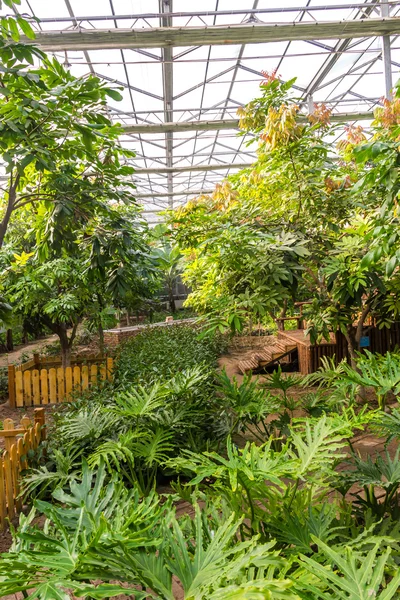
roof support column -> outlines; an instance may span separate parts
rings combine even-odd
[[[310,94],[307,96],[307,100],[308,114],[310,115],[314,114],[315,110],[315,106],[312,94]]]
[[[391,48],[390,35],[382,36],[382,55],[384,72],[385,84],[385,94],[387,99],[392,100],[392,92],[393,84],[392,77],[391,54]],[[390,17],[390,8],[388,4],[388,0],[381,0],[381,14],[382,18]]]
[[[165,123],[173,121],[173,52],[172,46],[167,46],[162,48],[163,67],[164,115],[164,119]],[[165,133],[166,149],[166,165],[171,170],[173,166],[173,132],[170,131]],[[167,176],[168,198],[168,202],[169,208],[173,209],[173,175],[170,171]],[[159,7],[160,13],[172,13],[173,9],[172,0],[159,0]],[[161,27],[172,27],[172,16],[163,16],[161,19]]]

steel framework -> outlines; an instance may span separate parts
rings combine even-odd
[[[115,10],[114,0],[103,0],[96,14],[90,15],[91,0],[60,0],[56,5],[38,0],[22,0],[21,12],[30,15],[37,32],[36,42],[47,52],[53,53],[79,76],[91,72],[123,91],[121,104],[110,102],[110,115],[123,126],[122,144],[136,151],[134,180],[137,186],[137,196],[144,204],[146,213],[153,214],[165,208],[183,204],[188,197],[211,192],[216,183],[231,172],[249,165],[255,158],[255,147],[247,147],[248,136],[238,137],[237,109],[256,96],[263,71],[277,71],[285,80],[297,76],[295,89],[304,119],[317,102],[324,102],[333,110],[332,119],[343,125],[363,120],[366,128],[383,96],[390,97],[393,79],[400,70],[400,50],[395,43],[400,33],[400,1],[377,0],[320,2],[313,6],[311,0],[304,0],[302,7],[283,6],[280,0],[241,0],[241,6],[232,10],[222,9],[220,0],[203,0],[198,10],[193,10],[194,3],[181,0],[145,0],[146,12],[127,13]]]

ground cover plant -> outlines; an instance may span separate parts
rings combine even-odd
[[[222,336],[217,335],[199,340],[200,330],[196,327],[181,325],[183,326],[169,326],[161,328],[149,328],[139,335],[128,340],[119,350],[115,376],[117,382],[124,381],[143,383],[173,376],[181,371],[203,365],[211,369],[216,367],[218,357],[223,353],[227,346],[227,340]]]
[[[57,420],[45,464],[25,476],[25,490],[34,500],[35,510],[48,518],[44,530],[33,524],[34,513],[22,518],[10,553],[0,560],[0,589],[5,594],[23,590],[28,594],[42,599],[61,597],[111,598],[119,594],[142,599],[275,598],[308,599],[315,598],[399,598],[400,532],[398,528],[400,477],[400,452],[361,459],[353,449],[354,435],[370,426],[385,440],[400,439],[400,428],[393,427],[398,411],[387,413],[354,403],[357,390],[344,394],[340,403],[335,398],[335,382],[345,375],[340,368],[324,378],[329,366],[321,368],[322,400],[311,402],[308,394],[295,395],[300,380],[277,371],[261,382],[246,376],[241,383],[228,378],[224,372],[210,379],[219,344],[175,327],[150,331],[134,341],[137,348],[152,346],[160,334],[160,359],[170,339],[186,341],[188,363],[179,371],[171,359],[163,372],[139,383],[140,370],[135,363],[132,374],[136,385],[126,389],[125,372],[135,355],[128,343],[123,370],[114,385],[65,407]],[[209,352],[209,364],[195,367],[189,363],[199,355],[190,348],[196,344]],[[198,426],[203,435],[210,415],[220,426],[207,439],[193,435]],[[177,517],[174,505],[179,501],[193,507],[194,515]],[[372,363],[397,361],[396,355],[376,359],[368,355],[359,360]],[[168,474],[171,487],[159,496],[154,487],[167,481],[160,474]],[[350,366],[346,374],[356,388],[364,383],[353,382]],[[199,395],[207,398],[204,412]],[[390,392],[398,395],[395,381]]]
[[[317,598],[399,598],[400,531],[397,524],[399,476],[399,456],[377,459],[375,470],[355,457],[347,471],[337,471],[338,464],[348,459],[348,443],[357,429],[365,426],[372,416],[343,407],[341,414],[332,411],[317,418],[291,420],[288,433],[279,449],[274,447],[272,434],[262,444],[248,441],[241,449],[228,436],[224,452],[192,452],[184,450],[178,458],[164,459],[170,467],[186,476],[175,486],[175,493],[160,497],[152,490],[145,493],[136,482],[127,482],[116,467],[110,472],[103,457],[91,469],[85,460],[79,470],[55,488],[51,502],[35,500],[35,509],[47,517],[44,530],[33,524],[34,510],[27,518],[23,516],[10,553],[2,557],[0,587],[3,595],[23,590],[27,595],[39,598],[69,598],[72,591],[77,597],[108,598],[121,594],[143,599],[274,598],[306,599]],[[193,506],[194,516],[177,517],[172,503],[182,497]],[[346,493],[349,483],[365,485],[370,493],[353,503]],[[382,488],[386,495],[381,499]]]
[[[116,359],[113,383],[89,393],[72,404],[64,405],[54,417],[55,425],[50,435],[51,445],[47,450],[47,462],[25,479],[26,490],[35,495],[43,496],[56,486],[68,479],[68,473],[74,477],[84,457],[92,468],[103,461],[109,473],[117,470],[123,479],[147,493],[156,484],[168,480],[174,472],[164,466],[167,459],[179,453],[182,448],[198,451],[218,448],[225,440],[229,422],[223,399],[216,393],[215,378],[217,359],[226,343],[221,336],[209,337],[199,340],[199,328],[178,325],[147,330],[123,344]]]

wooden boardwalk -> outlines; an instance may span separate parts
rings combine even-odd
[[[278,331],[278,340],[282,342],[296,344],[298,353],[299,371],[304,375],[315,372],[319,367],[321,363],[320,359],[324,356],[331,357],[337,355],[337,342],[335,334],[331,333],[331,342],[324,341],[318,344],[312,344],[310,340],[310,336],[305,334],[304,329],[294,329],[296,330]]]

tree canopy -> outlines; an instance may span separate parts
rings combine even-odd
[[[398,281],[399,249],[397,203],[399,188],[399,159],[400,91],[397,87],[395,99],[376,111],[373,136],[369,141],[360,127],[348,126],[334,150],[331,141],[340,126],[330,123],[330,112],[324,105],[316,106],[313,115],[304,116],[290,90],[295,80],[283,82],[274,74],[266,76],[261,85],[261,96],[238,111],[242,130],[253,135],[253,143],[257,143],[257,162],[219,185],[211,196],[201,196],[173,213],[170,218],[175,237],[185,255],[184,278],[193,289],[188,302],[211,318],[212,326],[235,331],[268,313],[274,317],[285,314],[286,308],[296,301],[313,300],[306,315],[312,340],[329,338],[329,332],[340,329],[347,338],[352,356],[359,345],[365,320],[370,316],[381,326],[389,326],[398,315],[400,302]]]

